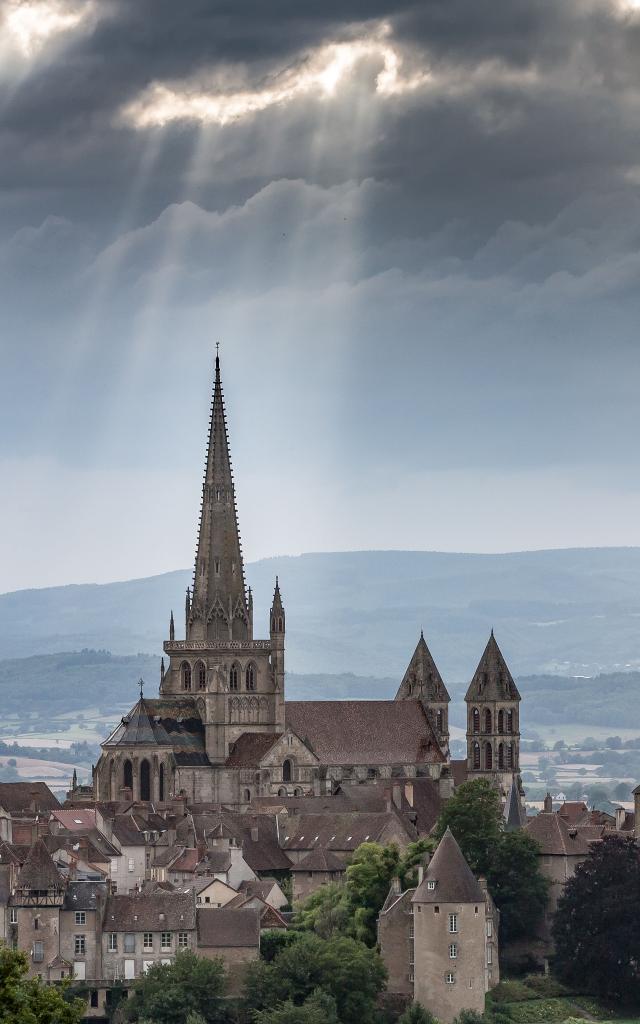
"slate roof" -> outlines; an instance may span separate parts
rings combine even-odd
[[[70,881],[68,885],[65,894],[63,909],[69,911],[83,911],[95,910],[101,901],[108,897],[108,882],[84,881]]]
[[[451,830],[448,827],[424,873],[423,881],[417,888],[412,898],[412,903],[484,903],[485,894],[470,868]],[[435,888],[429,889],[428,882],[435,882]]]
[[[465,696],[467,702],[479,700],[486,701],[519,701],[521,698],[509,669],[498,645],[492,629],[490,637]]]
[[[506,798],[503,813],[506,831],[514,831],[523,827],[526,821],[526,813],[521,803],[519,789],[514,776]]]
[[[257,873],[290,869],[290,860],[278,843],[278,835],[275,817],[267,814],[254,815],[246,813],[227,811],[204,811],[192,812],[177,825],[178,841],[183,841],[188,837],[197,842],[215,834],[219,830],[224,834],[235,839],[242,847],[243,858],[252,870]],[[258,828],[258,837],[255,841],[251,835],[253,826]]]
[[[255,767],[281,737],[282,733],[268,733],[246,732],[241,735],[233,745],[225,763],[227,767]]]
[[[47,785],[42,782],[0,782],[0,806],[12,814],[18,812],[31,809],[34,803],[38,811],[58,809],[60,805],[58,801]]]
[[[198,712],[195,699],[191,697],[176,696],[169,699],[154,699],[140,698],[131,710],[102,745],[107,748],[136,745],[151,746],[169,746],[178,752],[190,754],[197,752],[206,755],[204,739],[204,727]]]
[[[560,807],[557,812],[569,826],[575,826],[588,823],[590,819],[590,813],[587,804],[582,801],[565,801]]]
[[[231,856],[228,850],[216,849],[212,850],[207,850],[200,858],[195,869],[196,874],[203,875],[227,872],[231,866]]]
[[[195,929],[195,908],[193,896],[189,894],[156,890],[153,894],[112,895],[107,902],[102,929],[107,932],[174,931]]]
[[[196,913],[197,925],[197,943],[200,948],[259,947],[260,937],[260,918],[258,912],[251,908],[198,908]]]
[[[569,856],[586,856],[590,851],[590,839],[582,833],[586,830],[579,828],[570,828],[565,821],[557,813],[544,811],[527,821],[526,831],[539,843],[541,854],[546,855]]]
[[[287,701],[285,707],[286,723],[314,752],[323,765],[373,765],[428,763],[442,763],[446,760],[420,701],[411,699],[398,701]]]
[[[396,695],[395,700],[420,697],[425,700],[441,703],[450,701],[450,697],[442,678],[421,631],[420,638]]]
[[[57,869],[43,841],[39,839],[30,850],[29,854],[20,871],[16,884],[16,889],[27,889],[38,890],[55,889],[62,890],[64,886],[64,881]]]
[[[346,863],[342,861],[330,850],[318,847],[312,850],[297,863],[293,864],[291,868],[291,872],[303,871],[324,872],[339,872],[344,873],[346,869]]]

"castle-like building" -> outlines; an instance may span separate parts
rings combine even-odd
[[[191,803],[219,803],[243,809],[257,797],[331,794],[344,781],[369,783],[378,779],[429,777],[437,782],[443,797],[453,790],[453,774],[449,751],[449,695],[422,634],[394,700],[368,701],[285,701],[285,612],[277,578],[270,612],[268,639],[254,639],[252,595],[245,578],[219,361],[217,356],[193,582],[186,595],[184,639],[176,639],[173,612],[164,649],[169,665],[162,661],[159,698],[149,699],[143,695],[104,743],[93,777],[93,794],[97,801],[131,800],[161,803],[182,795]],[[496,781],[505,795],[519,771],[519,706],[520,696],[492,633],[467,693],[467,777],[486,776]]]

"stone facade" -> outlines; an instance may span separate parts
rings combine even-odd
[[[484,1013],[486,992],[499,981],[498,950],[498,916],[485,884],[475,879],[451,832],[447,830],[416,889],[400,892],[398,882],[394,884],[379,917],[378,936],[382,955],[389,974],[388,992],[409,997],[422,1005],[444,1024],[450,1024],[464,1009]]]
[[[519,706],[521,697],[492,631],[487,645],[465,696],[467,707],[467,779],[483,777],[493,781],[499,786],[502,796],[506,798],[514,779],[519,776],[520,737]]]

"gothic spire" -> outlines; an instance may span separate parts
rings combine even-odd
[[[431,702],[448,702],[450,698],[443,680],[424,638],[422,629],[417,645],[399,688],[395,699],[418,698]]]
[[[475,701],[481,698],[486,701],[520,701],[520,696],[513,678],[500,649],[492,629],[489,639],[465,697],[466,702]]]
[[[221,380],[219,358],[216,353],[215,374],[197,546],[187,639],[247,640],[249,620],[242,554],[235,501],[235,494]]]

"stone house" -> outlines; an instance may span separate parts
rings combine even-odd
[[[59,936],[59,955],[66,964],[72,965],[73,977],[79,980],[102,979],[102,951],[101,934],[102,918],[109,888],[107,882],[79,881],[71,881],[67,885],[60,913]]]
[[[169,963],[180,950],[195,949],[195,902],[192,894],[175,893],[157,889],[152,894],[114,895],[108,899],[103,920],[102,943],[103,976],[108,980],[127,980],[139,977],[154,963]]]
[[[322,848],[316,848],[291,866],[292,885],[292,897],[294,903],[304,900],[321,886],[342,881],[346,870],[346,863],[330,850]]]
[[[196,910],[197,934],[197,951],[199,955],[209,958],[221,958],[228,973],[228,992],[233,995],[238,994],[247,964],[258,959],[260,950],[260,915],[256,909],[244,907],[231,909],[202,907]]]
[[[29,975],[40,977],[43,981],[56,980],[71,973],[71,964],[66,968],[55,961],[59,958],[60,914],[65,895],[65,882],[55,866],[43,842],[40,838],[29,851],[28,855],[17,875],[9,902],[9,924],[8,935],[10,942],[27,954],[29,962]]]
[[[379,916],[378,935],[382,956],[389,973],[388,991],[413,998],[445,1024],[449,1024],[465,1009],[483,1013],[486,992],[499,981],[498,948],[498,915],[485,884],[475,878],[451,832],[447,830],[416,889],[400,892],[397,882],[392,888]]]

